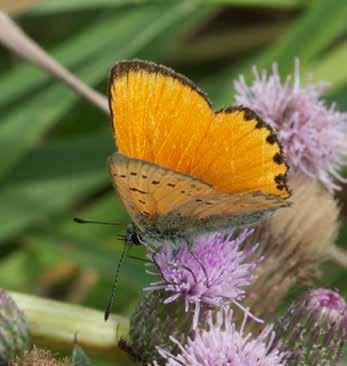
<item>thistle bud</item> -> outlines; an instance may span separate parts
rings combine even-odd
[[[255,270],[256,278],[246,293],[245,303],[263,319],[270,320],[290,288],[299,280],[309,282],[319,274],[319,265],[329,249],[335,242],[339,227],[339,207],[333,196],[316,181],[297,174],[290,176],[289,185],[292,191],[291,206],[277,211],[271,219],[257,226],[254,236],[247,246],[251,246],[253,241],[260,243],[257,253],[258,256],[264,256],[264,259]]]
[[[193,315],[189,312],[185,312],[183,300],[173,303],[165,304],[164,302],[166,295],[164,291],[148,292],[139,303],[131,319],[130,328],[130,340],[126,351],[136,360],[145,363],[149,362],[159,355],[155,347],[160,346],[173,352],[177,351],[177,345],[171,342],[170,336],[174,336],[178,340],[183,342],[186,336],[190,334],[192,330],[192,321]]]
[[[340,295],[333,291],[325,289],[317,289],[308,291],[292,304],[285,315],[276,322],[275,327],[276,338],[281,344],[282,351],[290,352],[291,356],[288,362],[288,366],[332,366],[336,365],[340,357],[342,348],[347,338],[347,310],[346,303]]]
[[[29,347],[29,333],[28,324],[23,314],[19,309],[11,297],[7,294],[5,290],[0,289],[0,366],[7,365],[13,360],[24,353]]]

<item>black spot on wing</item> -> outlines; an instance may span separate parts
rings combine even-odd
[[[277,152],[273,157],[273,161],[278,164],[279,164],[279,165],[283,163],[284,161],[283,157],[281,153]]]
[[[130,187],[129,190],[133,192],[137,192],[144,195],[147,194],[148,194],[148,192],[141,190],[135,187]]]
[[[272,133],[268,135],[266,139],[267,142],[271,145],[275,144],[277,141],[276,135],[275,135]]]
[[[283,184],[281,183],[285,182],[285,176],[282,174],[277,174],[279,175],[275,176],[274,181],[278,184]]]

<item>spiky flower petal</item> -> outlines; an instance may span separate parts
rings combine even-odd
[[[207,329],[197,329],[193,337],[189,337],[185,345],[173,338],[171,339],[179,348],[178,353],[174,354],[161,348],[158,349],[159,353],[165,361],[165,366],[218,366],[222,365],[239,366],[282,366],[286,365],[287,353],[281,352],[275,347],[270,350],[273,345],[274,338],[274,334],[271,327],[264,328],[258,337],[254,337],[250,334],[244,334],[245,321],[239,330],[237,330],[232,320],[233,311],[229,310],[221,310],[216,315],[215,320],[211,313],[209,314],[208,325]]]
[[[347,307],[343,298],[335,292],[327,289],[315,289],[305,293],[296,301],[291,306],[288,311],[276,324],[276,336],[281,339],[282,345],[281,349],[292,352],[288,365],[295,366],[332,366],[336,365],[340,357],[342,348],[347,338]]]
[[[168,293],[165,303],[170,303],[180,298],[184,300],[186,312],[192,304],[194,311],[193,329],[197,326],[201,306],[221,308],[233,303],[242,308],[240,303],[245,295],[244,287],[249,285],[253,279],[253,272],[259,262],[259,258],[249,260],[258,246],[254,244],[248,251],[241,250],[241,245],[252,234],[253,230],[246,229],[240,235],[235,237],[232,230],[228,234],[222,233],[209,234],[198,236],[192,244],[186,243],[181,245],[178,250],[169,245],[164,246],[158,251],[150,254],[150,258],[154,261],[162,278],[157,282],[152,283],[148,290],[163,290]]]
[[[299,73],[299,62],[296,60],[293,82],[289,75],[283,83],[280,77],[277,64],[273,65],[272,75],[268,75],[265,69],[260,75],[256,67],[253,69],[255,80],[249,87],[242,75],[235,83],[236,95],[236,102],[252,109],[263,119],[273,127],[277,132],[292,171],[299,171],[311,177],[318,179],[331,191],[339,189],[339,186],[333,181],[336,179],[342,182],[347,182],[339,173],[341,166],[346,164],[347,147],[346,143],[347,133],[347,113],[342,113],[336,110],[335,103],[328,107],[321,98],[328,88],[327,83],[314,84],[309,81],[305,86],[301,85]]]

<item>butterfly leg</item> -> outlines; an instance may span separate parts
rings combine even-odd
[[[207,287],[209,287],[209,283],[210,283],[208,275],[206,269],[204,265],[196,255],[195,256],[194,249],[194,243],[191,239],[187,239],[187,246],[190,254],[198,264],[201,268],[205,276],[206,282]]]

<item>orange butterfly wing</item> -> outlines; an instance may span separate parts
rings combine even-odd
[[[213,118],[213,114],[207,97],[185,77],[174,73],[171,69],[148,62],[140,61],[123,61],[116,64],[112,70],[109,90],[111,111],[116,142],[119,151],[131,157],[152,162],[183,173],[189,173],[191,162],[196,151],[205,136]]]
[[[214,113],[207,98],[190,80],[166,67],[143,61],[123,61],[116,64],[112,71],[110,83],[110,105],[116,142],[119,151],[131,157],[148,161],[195,177],[213,186],[215,193],[224,193],[263,192],[264,194],[275,195],[285,199],[290,196],[286,184],[286,175],[288,168],[284,160],[280,145],[273,131],[250,110],[242,107],[227,108],[223,111]]]
[[[234,193],[259,191],[269,194],[279,196],[283,199],[289,198],[289,194],[286,184],[286,175],[288,168],[284,160],[281,147],[272,129],[259,119],[256,114],[247,108],[237,107],[229,107],[215,114],[215,118],[203,142],[196,152],[192,165],[191,174],[214,185],[216,192],[229,192]]]

